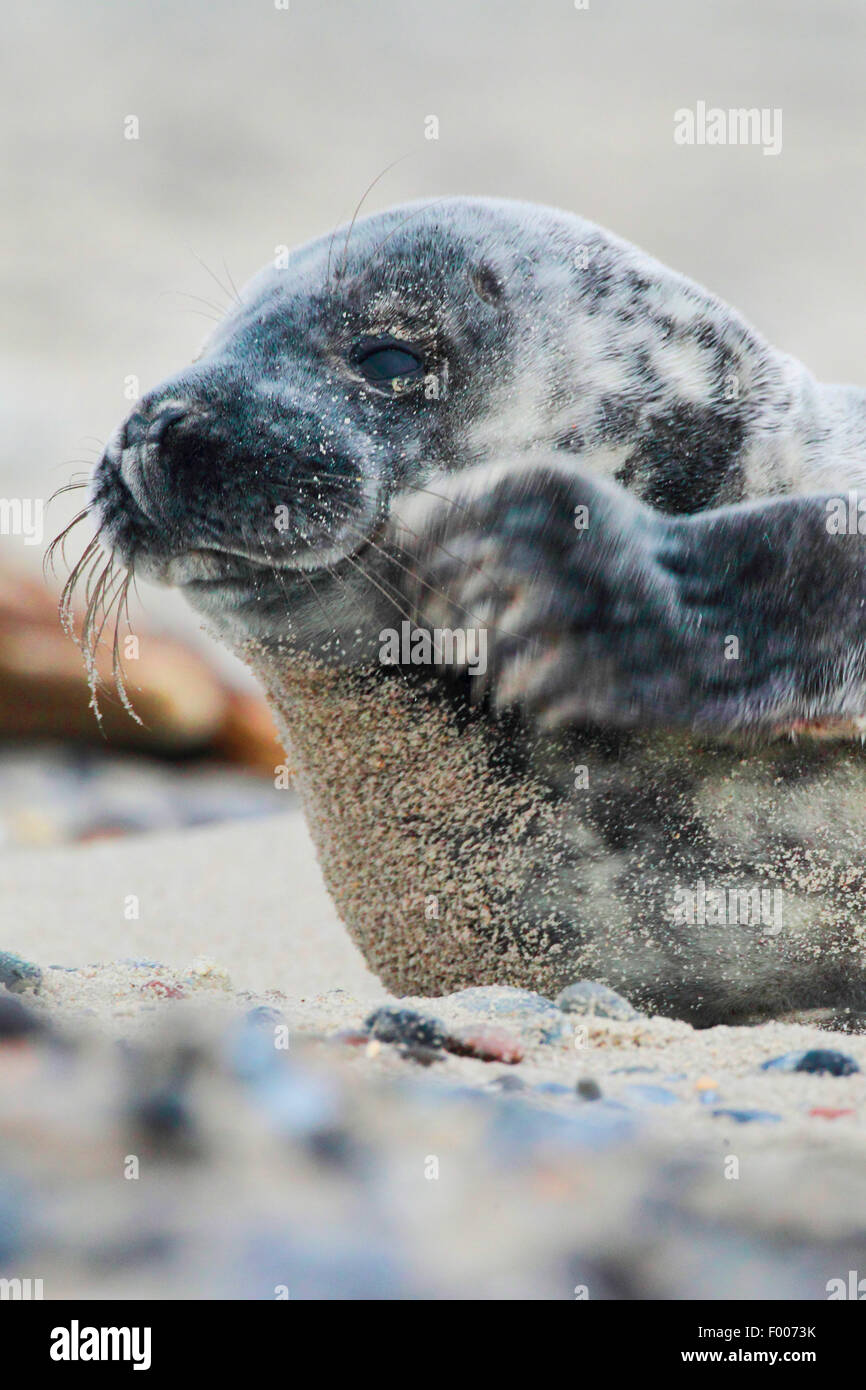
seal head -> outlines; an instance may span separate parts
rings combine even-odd
[[[93,479],[92,502],[104,540],[141,575],[179,586],[227,641],[291,639],[359,659],[358,625],[375,631],[383,599],[370,577],[394,497],[476,464],[551,449],[576,457],[594,475],[612,479],[664,513],[687,513],[796,485],[815,463],[817,426],[813,384],[804,367],[776,353],[723,303],[610,234],[568,214],[497,200],[450,199],[396,208],[314,242],[254,278],[195,362],[145,395],[111,441]]]

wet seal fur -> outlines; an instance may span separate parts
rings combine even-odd
[[[862,537],[828,530],[826,498],[862,486],[866,464],[866,392],[818,383],[801,363],[775,350],[723,302],[618,238],[569,213],[498,200],[452,199],[391,209],[305,246],[251,282],[195,362],[148,393],[113,437],[93,477],[90,506],[102,540],[135,574],[180,586],[214,632],[248,661],[268,692],[293,762],[327,885],[369,964],[395,993],[436,993],[493,981],[552,991],[582,976],[605,982],[641,1006],[703,1025],[797,1015],[825,1022],[866,1012],[866,759],[858,736],[866,706],[866,553]],[[410,616],[420,627],[486,625],[491,657],[485,677],[380,664],[381,632]],[[781,896],[781,918],[729,919],[755,890]]]

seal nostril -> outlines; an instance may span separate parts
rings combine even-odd
[[[119,441],[121,449],[132,448],[143,442],[146,433],[148,418],[140,412],[136,411],[128,417],[121,428]]]
[[[154,411],[137,410],[129,416],[123,427],[121,441],[122,448],[133,448],[149,444],[159,446],[169,428],[187,416],[190,412],[187,406],[176,404],[159,407]]]
[[[186,417],[189,412],[185,406],[174,405],[163,408],[152,420],[147,429],[146,436],[148,443],[159,445],[170,427]]]

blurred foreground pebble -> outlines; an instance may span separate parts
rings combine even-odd
[[[823,1048],[816,1048],[811,1050],[786,1054],[780,1057],[770,1059],[762,1064],[765,1070],[775,1070],[837,1076],[845,1076],[858,1072],[860,1068],[854,1059],[836,1050]]]
[[[0,984],[12,992],[20,992],[25,990],[38,988],[42,978],[42,973],[39,967],[9,952],[0,951]]]
[[[371,1013],[342,990],[308,998],[237,993],[219,962],[200,956],[179,970],[149,959],[43,970],[39,986],[18,994],[0,988],[0,1278],[42,1278],[45,1297],[333,1299],[827,1298],[828,1283],[866,1265],[866,1139],[855,1076],[799,1072],[782,1082],[753,1064],[761,1030],[718,1029],[743,1041],[740,1073],[705,1071],[715,1038],[666,1019],[572,1018],[547,999],[504,987],[384,1003]],[[753,1102],[783,1084],[791,1096],[785,1115]],[[416,1049],[436,1053],[437,1066],[418,1067]],[[737,1183],[726,1176],[732,1157],[740,1164]],[[819,1105],[828,1088],[839,1105]]]
[[[237,993],[217,960],[198,958],[179,970],[149,959],[76,967],[44,967],[39,987],[17,995],[0,988],[0,1278],[43,1280],[44,1297],[345,1298],[827,1298],[827,1284],[866,1263],[866,1133],[856,1115],[856,1078],[804,1073],[784,1082],[816,1100],[830,1085],[847,1106],[813,1106],[799,1121],[727,1095],[727,1105],[702,1105],[702,1095],[779,1084],[744,1060],[741,1079],[683,1067],[683,1045],[712,1056],[714,1038],[668,1020],[572,1019],[549,1000],[505,987],[463,991],[437,999],[397,999],[369,1013],[343,990],[305,999]],[[417,1068],[416,1048],[436,1052],[438,1066]],[[796,1122],[816,1127],[810,1145],[798,1145]],[[737,1184],[726,1179],[732,1154],[742,1163]],[[663,1076],[667,1084],[633,1078],[640,1072]],[[681,1066],[663,1065],[670,1047]]]

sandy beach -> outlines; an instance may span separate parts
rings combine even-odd
[[[18,1215],[4,1230],[16,1272],[39,1271],[50,1296],[209,1297],[321,1297],[596,1298],[822,1298],[866,1257],[866,1107],[863,1102],[866,1039],[779,1024],[698,1032],[675,1020],[567,1014],[548,1001],[510,989],[467,990],[443,999],[390,1000],[345,934],[317,875],[299,811],[267,821],[153,835],[83,847],[6,855],[4,946],[42,970],[40,985],[8,996],[37,1024],[20,1032],[16,1063],[3,1069],[0,1126],[7,1158],[2,1190]],[[843,1074],[765,1069],[766,1062],[817,1050],[844,1061]],[[374,1021],[381,1007],[399,1008],[403,1039]],[[147,1178],[138,1185],[122,1180],[131,1153]],[[139,898],[139,920],[124,920],[130,894]],[[466,1056],[467,1035],[489,1051]]]

